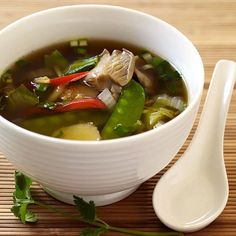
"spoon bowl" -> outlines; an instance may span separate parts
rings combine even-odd
[[[197,130],[190,145],[184,154],[161,178],[154,189],[153,198],[153,207],[159,219],[168,227],[178,231],[187,232],[191,232],[199,230],[205,227],[217,218],[223,210],[227,202],[229,190],[227,176],[224,163],[223,149],[224,131],[227,114],[234,85],[236,78],[236,62],[225,60],[221,60],[216,65],[212,78],[208,93]]]

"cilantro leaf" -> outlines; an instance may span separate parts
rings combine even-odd
[[[85,228],[87,229],[83,229],[80,233],[80,236],[98,236],[105,232],[105,230],[100,228]]]
[[[77,209],[79,210],[81,218],[88,221],[92,222],[96,220],[96,208],[94,202],[92,201],[87,202],[82,199],[82,198],[75,196],[74,197],[74,202],[75,204]]]
[[[17,171],[15,173],[15,186],[16,190],[15,192],[15,196],[20,199],[25,198],[30,198],[30,187],[32,183],[32,180],[28,177],[22,174],[21,172]]]
[[[29,222],[36,222],[37,220],[36,216],[29,210],[28,211],[28,206],[35,203],[32,197],[30,192],[30,188],[32,184],[32,180],[18,171],[15,171],[15,190],[13,194],[13,200],[14,204],[12,208],[11,207],[11,212],[17,217],[24,223]]]
[[[32,223],[37,222],[37,218],[35,214],[30,211],[27,211],[25,215],[25,222],[27,222]]]
[[[74,196],[74,202],[76,206],[80,213],[80,217],[72,215],[54,207],[40,202],[32,198],[30,190],[32,184],[32,180],[17,170],[15,173],[15,191],[13,195],[14,206],[11,209],[15,216],[19,218],[23,223],[31,222],[36,222],[37,220],[36,216],[32,212],[28,210],[28,206],[33,204],[38,206],[49,210],[55,213],[59,213],[64,216],[69,218],[69,219],[73,218],[81,222],[86,223],[95,228],[85,228],[80,232],[80,236],[98,236],[109,231],[118,232],[125,234],[133,235],[160,236],[165,236],[169,235],[176,236],[183,236],[183,234],[178,232],[154,232],[143,232],[135,230],[130,229],[111,226],[101,219],[97,218],[95,205],[93,201],[86,202],[82,198]]]

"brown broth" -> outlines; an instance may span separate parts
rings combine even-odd
[[[77,59],[78,59],[78,54],[74,53],[74,48],[72,48],[68,42],[50,46],[30,53],[30,54],[22,58],[23,62],[30,62],[27,64],[19,67],[19,66],[14,65],[10,67],[12,73],[13,84],[16,88],[23,83],[25,84],[35,78],[37,74],[41,69],[45,68],[44,61],[44,55],[49,54],[56,49],[60,51],[63,56],[71,63]],[[124,48],[130,50],[134,55],[138,55],[142,49],[133,45],[126,43],[116,41],[104,40],[96,40],[92,39],[88,41],[88,45],[86,48],[87,52],[87,56],[91,56],[98,55],[106,48],[110,52],[116,49],[121,50]],[[87,122],[89,121],[88,117],[93,115],[95,111],[79,111],[82,118],[76,119],[72,118],[68,121],[73,112],[66,113],[63,118],[69,122],[65,122],[65,125],[71,125],[76,123],[85,121]],[[184,80],[182,77],[181,83],[177,92],[175,92],[174,96],[181,97],[183,101],[187,104],[188,95]],[[6,112],[0,111],[1,115],[19,125],[25,127],[21,123],[24,119],[24,117],[14,116],[10,115]],[[95,119],[97,120],[91,122],[98,123],[97,127],[101,130],[103,126],[100,124],[103,116],[107,118],[109,114],[105,112],[105,113],[98,111],[99,115]],[[166,93],[166,94],[171,95],[168,91],[165,91],[165,86],[164,88],[161,83],[157,85],[157,90],[155,91],[155,95]],[[39,117],[41,118],[45,115],[38,115],[32,119],[36,119],[37,123],[43,127],[37,119]],[[42,134],[50,135],[50,132],[42,131]],[[39,132],[32,127],[29,129],[32,131]],[[147,100],[153,97],[147,96]],[[134,74],[134,79],[137,80],[136,76]],[[142,132],[147,130],[136,131],[138,132]],[[54,73],[52,77],[57,77]],[[1,89],[0,94],[1,96]],[[51,125],[47,124],[49,126]]]

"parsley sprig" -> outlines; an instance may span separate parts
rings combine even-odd
[[[50,210],[51,212],[58,213],[63,216],[67,218],[75,220],[88,224],[89,227],[81,230],[80,236],[99,236],[110,231],[139,236],[183,236],[183,234],[178,232],[146,232],[124,228],[116,227],[110,225],[98,218],[96,211],[96,207],[93,201],[86,202],[81,197],[74,196],[74,202],[77,209],[79,213],[78,215],[71,214],[63,211],[50,205],[45,204],[34,199],[31,194],[31,190],[32,180],[17,170],[15,173],[15,190],[13,194],[13,200],[14,204],[11,209],[11,212],[24,223],[33,223],[37,221],[37,217],[29,208],[29,206],[34,205]]]

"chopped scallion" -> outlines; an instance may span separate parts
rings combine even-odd
[[[49,84],[50,83],[50,79],[46,76],[42,76],[42,77],[35,78],[34,81],[35,83],[42,84]]]
[[[85,39],[79,39],[78,44],[80,45],[77,45],[83,47],[88,46],[88,40],[84,38]]]
[[[142,57],[147,63],[151,63],[153,59],[153,55],[152,57],[151,53],[147,52],[143,54],[142,53]]]
[[[154,67],[150,64],[146,64],[141,68],[144,70],[154,69],[152,68]]]
[[[75,47],[79,46],[79,44],[78,40],[72,40],[71,42],[70,40],[70,45],[71,47]]]

